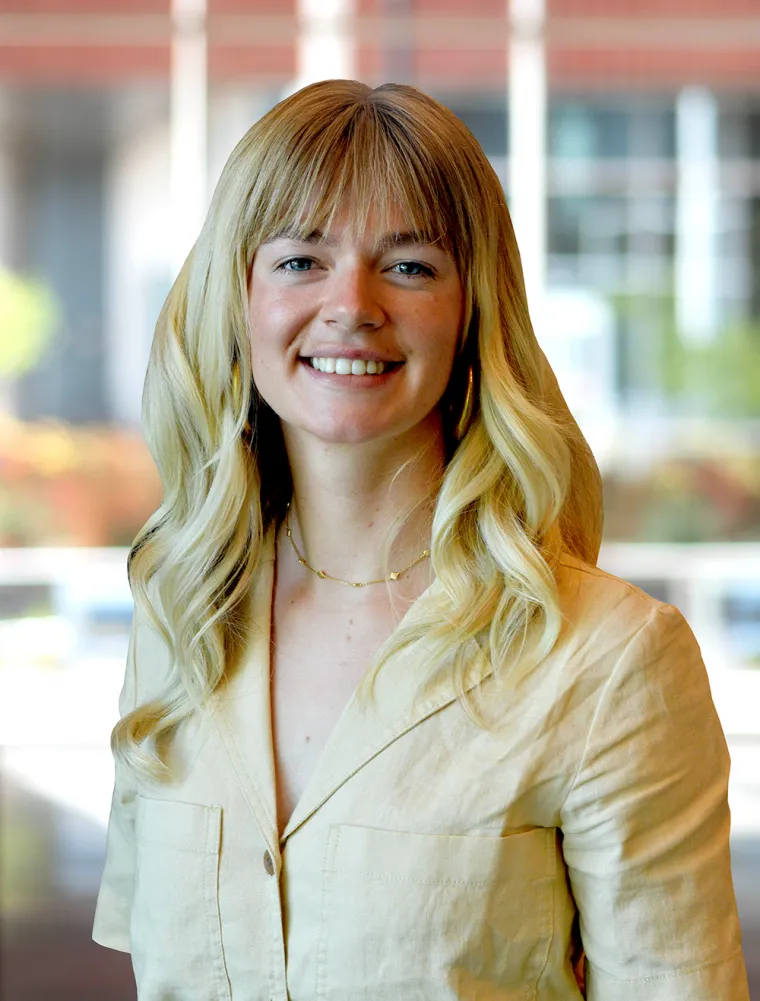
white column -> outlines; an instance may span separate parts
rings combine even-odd
[[[169,184],[170,150],[169,124],[162,116],[146,113],[142,119],[112,146],[107,165],[105,189],[105,212],[107,223],[106,262],[106,394],[114,421],[135,428],[140,427],[142,392],[149,353],[159,310],[177,272],[170,264],[173,251],[173,225]]]
[[[251,126],[270,110],[274,102],[271,93],[266,89],[255,89],[248,85],[243,86],[237,85],[233,87],[215,88],[209,99],[208,160],[209,167],[208,180],[209,195],[215,189],[225,164],[234,148]]]
[[[547,228],[546,209],[546,70],[544,34],[545,11],[544,0],[507,0],[510,23],[509,52],[509,111],[510,143],[508,169],[508,193],[510,210],[520,251],[533,324],[539,329],[544,308],[546,281]]]
[[[354,0],[298,0],[297,5],[299,32],[297,47],[297,69],[296,78],[289,92],[293,92],[310,83],[325,79],[353,79],[355,75],[355,48],[352,24],[354,12]]]
[[[171,126],[170,194],[172,225],[172,272],[177,273],[198,236],[207,208],[207,134],[208,100],[206,16],[206,0],[172,0]]]
[[[676,318],[680,334],[687,341],[705,343],[715,335],[718,319],[717,286],[717,253],[719,182],[717,139],[718,117],[717,103],[713,94],[702,87],[687,87],[679,93],[676,106],[677,174],[675,264]]]

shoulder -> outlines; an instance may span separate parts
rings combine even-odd
[[[727,790],[730,759],[698,644],[679,609],[656,600],[631,583],[570,557],[563,560],[563,599],[578,618],[569,635],[574,655],[563,661],[569,673],[569,734],[578,733],[574,771],[559,811],[563,854],[583,927],[590,995],[633,998],[746,997],[740,949],[740,934],[731,882]]]
[[[627,611],[650,614],[658,608],[668,607],[664,603],[654,598],[632,582],[611,573],[597,566],[590,564],[564,550],[561,555],[557,575],[559,588],[563,597],[569,600],[603,602],[603,607],[612,610],[618,607],[625,607]]]
[[[681,727],[689,722],[698,730],[708,717],[712,727],[715,715],[708,678],[699,644],[688,622],[677,607],[655,599],[634,584],[564,553],[558,575],[565,632],[559,641],[557,665],[565,677],[565,684],[593,694],[588,724],[605,740],[614,732],[614,739],[643,718],[663,726],[671,736],[679,729],[671,723],[678,716]]]
[[[557,574],[563,627],[551,653],[532,678],[540,697],[571,716],[576,733],[588,735],[592,726],[606,718],[605,707],[610,708],[619,713],[618,722],[639,713],[660,712],[666,704],[673,709],[686,698],[704,707],[711,707],[709,684],[699,646],[688,622],[676,606],[655,599],[633,583],[564,553]]]
[[[563,552],[556,575],[567,639],[574,644],[583,644],[592,639],[598,651],[600,644],[619,650],[641,631],[666,626],[677,620],[686,625],[679,610],[674,606],[656,599],[631,582],[584,561],[568,552]]]

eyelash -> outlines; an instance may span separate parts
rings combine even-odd
[[[410,280],[420,278],[425,278],[430,279],[435,277],[435,273],[430,266],[418,261],[409,260],[397,262],[393,266],[394,268],[405,265],[414,267],[420,269],[420,273],[416,274],[407,274],[403,272],[395,272],[399,275]],[[304,261],[314,264],[316,263],[312,258],[300,256],[281,262],[275,270],[298,274],[306,273],[312,269],[291,269],[286,266],[298,262]]]

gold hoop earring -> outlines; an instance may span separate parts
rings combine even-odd
[[[464,437],[469,427],[472,416],[473,407],[474,383],[473,368],[469,365],[467,380],[467,387],[462,411],[459,419],[454,429],[454,437],[459,441]]]

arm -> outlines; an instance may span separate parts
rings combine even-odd
[[[115,779],[107,837],[105,865],[96,906],[92,937],[98,944],[125,952],[130,952],[130,917],[133,881],[134,853],[134,839],[133,835],[135,787],[118,760],[115,763]],[[136,649],[137,614],[134,610],[128,648],[125,677],[119,700],[119,712],[121,718],[136,707],[135,659]]]
[[[562,811],[563,849],[580,918],[581,936],[587,956],[588,1001],[749,1001],[730,865],[728,787],[729,756],[698,645],[682,614],[674,606],[660,604],[630,642],[606,683],[596,710],[578,772]]]

